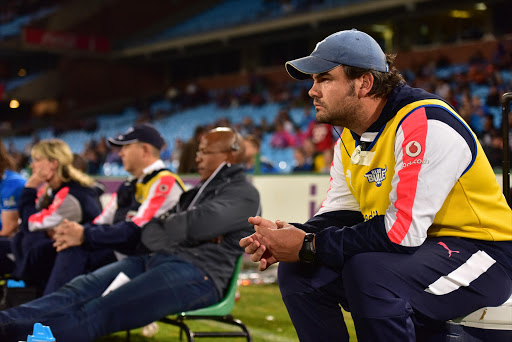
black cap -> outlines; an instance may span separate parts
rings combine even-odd
[[[116,146],[120,146],[138,142],[143,142],[148,143],[160,150],[164,144],[164,139],[158,131],[153,125],[147,123],[135,125],[122,134],[118,135],[117,137],[108,139],[109,143]]]

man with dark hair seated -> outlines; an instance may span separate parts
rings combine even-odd
[[[18,341],[26,338],[36,321],[50,327],[57,341],[90,341],[113,332],[141,327],[167,315],[209,306],[221,300],[230,280],[237,259],[242,251],[237,242],[252,231],[246,219],[259,212],[260,204],[258,191],[247,180],[241,163],[244,152],[243,140],[230,128],[215,128],[202,137],[196,159],[201,180],[198,186],[182,194],[178,204],[160,219],[154,220],[142,228],[139,254],[105,266],[87,275],[79,276],[54,293],[14,308],[0,312],[0,341]],[[125,283],[118,287],[112,285],[116,278],[124,278]]]

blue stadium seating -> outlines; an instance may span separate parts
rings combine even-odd
[[[278,2],[267,2],[263,0],[240,1],[238,0],[227,0],[185,21],[163,31],[148,39],[145,43],[162,41],[172,38],[190,35],[232,27],[238,25],[268,20],[278,18],[288,14]],[[317,3],[307,8],[308,11],[315,11],[324,9],[349,5],[368,1],[370,0],[325,0]],[[295,13],[306,9],[306,2],[302,0],[293,0],[289,2]]]
[[[226,118],[233,124],[240,123],[245,116],[250,117],[257,125],[264,118],[271,124],[282,105],[275,103],[268,103],[261,106],[244,105],[236,107],[224,108],[217,107],[213,102],[184,110],[177,110],[172,102],[167,99],[160,99],[150,104],[148,108],[151,114],[154,115],[161,111],[174,113],[172,115],[159,117],[152,122],[162,133],[171,152],[174,148],[174,144],[177,138],[185,141],[191,138],[196,126],[211,124],[222,118]],[[58,136],[67,142],[75,153],[83,152],[85,144],[92,140],[115,136],[132,126],[139,116],[137,109],[133,107],[127,107],[120,113],[107,113],[97,116],[97,130],[93,132],[88,132],[81,130],[68,131]],[[292,148],[282,149],[275,149],[270,146],[271,133],[263,136],[261,147],[261,155],[272,162],[280,174],[292,172],[294,160]],[[19,136],[2,138],[7,146],[12,143],[17,150],[22,151],[34,139],[30,136]],[[490,87],[485,85],[470,84],[470,94],[479,96],[484,104]],[[435,72],[439,77],[467,71],[468,65],[455,65],[448,68],[439,69]],[[125,175],[125,171],[118,165],[105,165],[102,169],[102,174],[106,175],[119,176]],[[289,112],[291,119],[299,125],[303,120],[304,114],[304,108],[290,108]],[[488,107],[488,112],[492,115],[495,127],[500,128],[502,115],[500,107]],[[289,85],[292,92],[296,97],[304,88],[308,89],[310,85],[304,82]],[[52,128],[46,128],[37,131],[38,138],[43,139],[56,137]],[[507,70],[500,73],[508,86],[512,81],[512,72]],[[233,91],[247,92],[247,85]],[[210,91],[211,98],[215,97],[216,91]]]
[[[18,16],[13,20],[7,23],[0,25],[0,40],[10,37],[15,36],[20,34],[22,28],[31,22],[31,21],[43,18],[49,15],[55,11],[59,7],[53,6],[55,7],[45,8],[41,9],[36,12],[21,16]]]

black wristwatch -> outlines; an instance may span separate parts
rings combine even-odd
[[[301,250],[299,252],[299,260],[305,263],[314,263],[316,260],[316,250],[314,249],[313,242],[315,235],[314,233],[306,233],[302,246]]]

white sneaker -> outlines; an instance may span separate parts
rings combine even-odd
[[[155,335],[158,332],[159,328],[159,327],[156,322],[154,322],[147,325],[142,328],[142,335],[146,337],[151,337]]]

